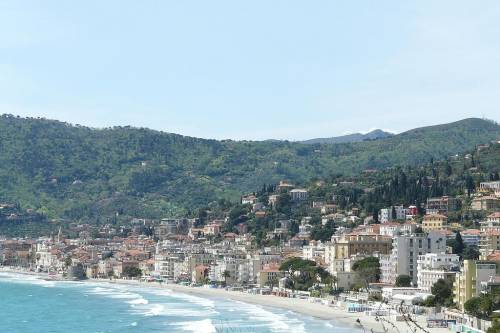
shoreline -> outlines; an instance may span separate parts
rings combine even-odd
[[[367,315],[363,312],[353,313],[348,312],[335,306],[331,306],[320,303],[311,302],[306,299],[281,297],[268,295],[252,294],[236,291],[230,291],[223,289],[183,286],[184,285],[150,282],[142,282],[135,280],[126,280],[90,279],[81,281],[83,283],[88,282],[114,284],[144,287],[154,289],[165,289],[185,294],[208,298],[223,298],[250,304],[279,309],[285,309],[295,313],[323,320],[331,321],[339,326],[343,326],[363,331],[369,331],[373,333],[388,333],[392,332],[399,333],[413,333],[416,327],[412,325],[411,328],[405,321],[396,321],[395,316],[393,315],[383,317],[382,322],[377,320],[374,316]],[[62,279],[56,279],[44,273],[38,273],[14,269],[10,268],[6,269],[2,267],[0,272],[37,276],[43,279],[54,281],[69,281]],[[417,323],[432,333],[440,333],[451,332],[446,328],[427,328],[424,316],[416,316]]]

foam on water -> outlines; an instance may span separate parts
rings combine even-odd
[[[121,331],[116,327],[121,327],[126,331],[132,329],[136,326],[140,326],[142,332],[162,331],[168,326],[167,332],[176,333],[188,332],[211,333],[220,332],[301,333],[315,333],[336,328],[335,322],[319,321],[299,315],[291,311],[269,308],[223,298],[205,298],[161,288],[154,288],[149,286],[87,281],[86,282],[46,281],[36,276],[9,274],[0,273],[0,282],[31,284],[35,287],[56,287],[57,289],[48,294],[51,302],[57,304],[62,297],[57,295],[64,295],[65,302],[71,299],[73,308],[77,308],[86,304],[93,304],[90,309],[98,309],[102,305],[109,315],[103,317],[99,312],[98,318],[108,318],[99,325],[91,320],[81,317],[76,319],[87,325],[96,325],[94,329],[87,330],[82,326],[81,330],[73,330],[78,333],[88,332],[109,331],[114,324],[114,331]],[[36,294],[32,302],[40,295],[39,289],[28,288],[23,297],[27,295]],[[343,332],[352,332],[352,330],[340,327]],[[35,322],[30,321],[28,325],[37,327]],[[36,330],[25,330],[30,333],[36,333]],[[67,332],[63,331],[54,330],[54,332]],[[66,316],[62,314],[58,318]]]
[[[302,333],[306,332],[305,329],[305,323],[298,319],[291,317],[287,317],[286,315],[268,310],[260,306],[241,302],[236,302],[239,304],[238,309],[244,312],[249,315],[248,319],[259,322],[270,328],[272,332],[281,332]]]
[[[30,284],[37,285],[48,288],[54,287],[56,285],[56,281],[52,281],[43,279],[37,276],[25,274],[12,273],[8,272],[0,272],[0,278],[5,281],[13,283],[26,284]]]
[[[202,319],[204,320],[185,322],[180,322],[172,324],[172,326],[179,326],[181,330],[190,332],[203,333],[216,333],[217,331],[216,327],[213,324],[211,319]]]

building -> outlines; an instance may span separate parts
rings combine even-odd
[[[487,217],[486,221],[481,221],[480,224],[480,228],[481,232],[490,231],[500,231],[500,212],[496,212],[492,214],[491,214]]]
[[[432,287],[439,279],[448,280],[452,282],[455,280],[455,276],[460,264],[460,260],[459,255],[442,253],[427,253],[418,257],[417,264],[417,285],[422,291],[430,293]]]
[[[417,263],[419,256],[429,253],[441,253],[446,251],[446,238],[438,232],[431,232],[428,234],[415,234],[394,236],[392,239],[392,252],[388,255],[381,255],[380,259],[381,269],[381,282],[385,283],[394,284],[399,275],[407,275],[411,277],[414,285],[418,282],[417,270],[418,271]]]
[[[489,192],[491,192],[500,191],[500,181],[493,181],[489,182],[481,182],[480,185],[480,191]]]
[[[405,224],[397,223],[384,223],[379,225],[380,229],[379,230],[380,235],[384,235],[392,237],[396,235],[403,234],[410,234],[414,233],[417,228],[418,225],[415,223],[403,223]]]
[[[290,183],[289,184],[286,180],[282,180],[277,186],[277,190],[281,192],[282,191],[288,191],[294,188],[294,185]]]
[[[432,231],[443,230],[447,229],[447,217],[443,215],[439,214],[428,214],[430,215],[425,215],[422,222],[422,228],[424,232],[428,232]]]
[[[255,195],[247,195],[249,196],[244,196],[241,198],[241,202],[243,205],[248,204],[252,205],[256,203],[257,201],[257,199]]]
[[[199,265],[195,267],[192,272],[192,283],[198,283],[196,284],[203,283],[208,278],[209,274],[209,266]]]
[[[426,208],[426,214],[448,214],[449,212],[456,211],[459,207],[459,200],[453,197],[443,196],[444,197],[429,198],[427,199]]]
[[[290,196],[292,201],[302,201],[307,200],[308,196],[308,191],[304,189],[294,189],[290,191]]]
[[[342,259],[349,258],[354,255],[361,254],[367,254],[372,255],[373,253],[388,254],[391,252],[392,240],[390,236],[384,236],[376,234],[362,233],[353,233],[344,235],[332,237],[332,243],[328,245],[329,249],[328,248],[330,259]],[[325,247],[325,256],[327,251]]]
[[[485,231],[481,233],[481,236],[479,248],[481,256],[481,258],[485,258],[486,257],[492,253],[498,250],[500,250],[500,231],[492,230],[488,230],[490,231]]]
[[[279,269],[279,265],[275,264],[268,264],[258,273],[258,277],[257,282],[259,286],[259,287],[272,286],[277,286],[280,279],[284,277],[284,272],[280,271]]]
[[[473,297],[479,296],[481,292],[481,286],[483,282],[490,281],[496,274],[496,265],[492,263],[483,262],[471,260],[464,260],[460,272],[456,274],[453,293],[454,293],[454,302],[460,310],[464,311],[464,304]]]
[[[275,194],[274,195],[270,195],[268,198],[268,204],[271,206],[275,206],[279,198],[279,195]]]
[[[497,210],[500,206],[500,199],[494,196],[484,196],[482,197],[474,198],[472,201],[471,205],[471,209],[479,211],[480,210],[489,211],[493,211]]]
[[[390,221],[397,220],[405,220],[406,218],[406,209],[401,205],[399,206],[391,206],[387,208],[384,208],[379,211],[379,216],[378,216],[380,224],[381,223],[386,223]]]
[[[468,246],[479,246],[481,237],[481,231],[477,229],[467,229],[460,232],[461,235],[464,243]]]

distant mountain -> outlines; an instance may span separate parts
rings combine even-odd
[[[325,138],[318,138],[301,141],[299,143],[310,144],[327,144],[346,143],[361,142],[361,141],[382,139],[390,137],[394,135],[393,133],[387,132],[377,129],[365,134],[359,133],[350,134],[341,136]]]
[[[0,202],[14,202],[51,218],[57,217],[99,223],[132,217],[158,218],[185,213],[223,198],[235,200],[243,193],[257,191],[264,184],[273,184],[285,179],[297,184],[305,183],[314,178],[326,178],[333,174],[354,175],[366,169],[379,169],[400,165],[419,165],[474,149],[477,145],[500,139],[500,126],[493,122],[474,118],[447,124],[420,128],[378,140],[331,144],[306,144],[283,141],[278,142],[224,141],[200,139],[141,128],[123,127],[96,129],[50,120],[2,115],[0,119]]]

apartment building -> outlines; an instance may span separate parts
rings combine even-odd
[[[454,282],[456,273],[458,271],[460,263],[459,255],[442,253],[427,253],[418,257],[417,264],[417,285],[422,291],[430,293],[433,285],[440,279],[448,280]]]
[[[339,236],[332,236],[332,243],[327,246],[331,247],[327,250],[325,248],[325,257],[328,256],[329,260],[336,259],[342,259],[349,258],[354,255],[361,254],[371,254],[375,253],[386,254],[390,254],[392,243],[392,237],[367,233],[352,233]]]
[[[453,293],[454,293],[454,302],[461,311],[464,311],[464,304],[473,297],[479,296],[481,292],[481,283],[489,281],[496,275],[496,265],[492,263],[483,262],[471,260],[464,260],[460,272],[456,274]]]
[[[394,236],[392,239],[392,252],[388,255],[381,255],[380,259],[381,267],[381,282],[392,284],[396,283],[396,278],[400,275],[409,275],[412,279],[413,284],[416,285],[418,281],[417,270],[418,270],[417,263],[419,256],[429,253],[439,253],[446,252],[446,240],[444,236],[437,232],[431,232],[428,234],[415,234]]]
[[[447,217],[443,215],[439,214],[429,214],[424,216],[422,223],[422,228],[424,232],[437,231],[442,230],[446,230],[447,228]]]
[[[429,198],[428,197],[426,205],[426,214],[447,214],[458,209],[460,205],[460,201],[456,198],[452,197],[445,196],[441,197]]]

